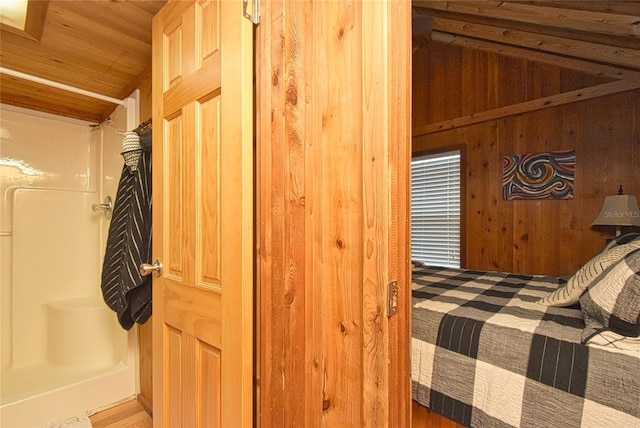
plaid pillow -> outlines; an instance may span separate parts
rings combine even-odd
[[[579,299],[582,313],[585,323],[585,328],[583,332],[583,342],[587,341],[600,331],[609,330],[627,337],[640,337],[640,248],[629,253],[622,259],[608,270],[589,286],[588,291]]]
[[[584,265],[568,280],[566,285],[539,299],[537,303],[549,306],[556,306],[563,307],[570,306],[578,302],[580,297],[594,280],[610,266],[619,261],[630,252],[636,249],[640,248],[640,239],[624,244],[618,245],[613,247],[608,250],[597,255]]]
[[[616,246],[628,243],[640,238],[640,232],[629,232],[624,234],[623,234],[614,238],[609,242],[607,244],[604,248],[601,253],[603,253],[612,248]]]

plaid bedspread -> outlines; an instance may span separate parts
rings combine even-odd
[[[580,343],[584,324],[578,307],[566,308],[547,307],[534,302],[564,282],[561,278],[443,268],[421,267],[413,270],[413,292],[412,387],[414,400],[433,411],[466,426],[481,427],[640,427],[640,356],[636,353]]]

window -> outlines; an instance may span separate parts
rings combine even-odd
[[[412,192],[411,219],[412,223],[411,250],[412,260],[423,262],[430,265],[450,267],[460,267],[460,151],[456,151],[417,157],[412,160],[411,184]]]

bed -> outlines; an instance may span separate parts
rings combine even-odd
[[[415,263],[413,269],[412,393],[414,401],[434,412],[465,426],[482,427],[640,427],[640,311],[640,235],[618,237],[570,278],[434,267]]]

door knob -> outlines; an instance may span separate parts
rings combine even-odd
[[[157,277],[159,277],[161,273],[162,269],[162,264],[158,258],[153,265],[151,264],[144,263],[140,265],[139,270],[141,275],[143,276],[147,276],[152,274],[152,273]]]

